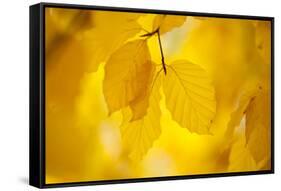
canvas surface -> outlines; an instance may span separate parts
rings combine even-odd
[[[46,118],[46,184],[122,179],[203,174],[271,170],[271,73],[271,21],[222,18],[135,13],[59,8],[45,8],[45,24]]]

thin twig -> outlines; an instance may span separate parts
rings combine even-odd
[[[151,32],[149,32],[140,36],[141,37],[145,37],[149,38],[154,35],[157,34],[158,41],[161,55],[161,62],[165,75],[167,74],[167,71],[165,62],[163,50],[160,36],[160,28],[158,27],[157,29]]]
[[[162,64],[165,75],[167,74],[166,66],[164,58],[164,55],[161,42],[159,28],[157,31],[157,35],[160,49],[161,55]]]
[[[147,33],[140,36],[141,37],[150,37],[157,33],[157,31],[160,29],[156,29],[156,30],[151,32],[147,32]]]

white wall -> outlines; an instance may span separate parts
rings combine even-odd
[[[8,1],[1,1],[0,12],[0,101],[0,190],[7,190],[20,191],[27,190],[31,191],[36,189],[28,186],[28,105],[28,79],[29,35],[28,6],[39,1],[33,0],[10,0]],[[279,149],[281,139],[279,127],[281,123],[280,112],[281,114],[280,101],[281,92],[279,88],[281,81],[279,58],[281,25],[280,20],[281,16],[280,5],[278,7],[278,0],[257,0],[253,1],[239,0],[228,1],[222,0],[214,0],[210,1],[206,0],[101,0],[60,0],[62,1],[52,0],[54,2],[63,2],[67,3],[133,7],[159,9],[181,10],[186,11],[253,15],[272,16],[276,17],[275,24],[275,46],[276,52],[275,67],[276,81],[275,92],[276,121],[275,126],[276,130],[275,134],[276,142],[276,174],[272,175],[265,175],[219,178],[199,179],[143,183],[108,185],[102,186],[69,188],[64,190],[93,190],[108,191],[112,190],[119,191],[127,191],[131,190],[138,191],[150,191],[207,190],[236,190],[266,190],[281,187],[280,160],[280,154]]]

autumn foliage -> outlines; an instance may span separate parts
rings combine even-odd
[[[265,170],[271,168],[271,144],[271,103],[270,74],[271,62],[270,37],[271,27],[268,21],[183,16],[67,9],[57,8],[46,8],[46,15],[46,171],[47,183],[72,182],[98,180],[165,176]]]

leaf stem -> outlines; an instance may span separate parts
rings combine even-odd
[[[163,50],[161,41],[160,36],[159,28],[158,27],[157,34],[159,45],[160,50],[161,54],[162,65],[165,75],[167,74],[166,65],[165,63]]]
[[[161,62],[165,75],[167,74],[167,71],[165,62],[163,50],[160,36],[160,32],[159,28],[160,30],[159,26],[157,29],[151,32],[149,32],[140,36],[141,37],[145,37],[149,38],[154,35],[157,34],[158,41],[161,55],[161,61],[163,62]]]
[[[146,30],[147,33],[140,36],[141,37],[150,37],[157,33],[157,31],[160,29],[157,29],[151,32],[147,32]]]

